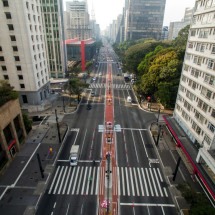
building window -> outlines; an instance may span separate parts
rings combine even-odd
[[[14,29],[14,28],[12,24],[8,24],[8,27],[9,31],[13,31]]]
[[[25,88],[25,85],[24,84],[20,84],[20,85],[21,88]]]
[[[20,61],[20,60],[19,56],[14,56],[15,61]]]
[[[11,41],[16,41],[16,37],[12,35],[11,37],[10,35]]]
[[[204,87],[202,87],[201,94],[205,96],[205,98],[210,99],[212,95],[212,92]]]
[[[21,80],[23,80],[23,75],[18,75],[18,79]]]
[[[11,13],[9,12],[5,12],[6,19],[12,19]]]
[[[9,5],[8,0],[2,0],[4,8],[5,7],[9,7]]]
[[[28,100],[26,95],[22,95],[22,99],[23,103],[28,103]]]
[[[201,128],[194,122],[193,121],[192,127],[195,132],[199,135],[201,132]]]
[[[27,1],[26,3],[26,7],[28,10],[29,6],[29,3]]]
[[[2,51],[2,47],[0,45],[0,51]]]
[[[214,54],[215,54],[215,44],[213,44],[211,53]],[[215,33],[215,30],[214,31]]]
[[[4,57],[2,56],[0,56],[0,61],[4,61]]]
[[[207,127],[213,134],[215,130],[215,126],[211,123],[209,122]]]
[[[17,71],[21,71],[21,69],[22,71],[21,66],[16,66],[17,70]]]
[[[211,115],[214,119],[215,117],[215,109],[213,109]]]
[[[16,52],[18,51],[18,47],[16,46],[12,46],[13,51]]]
[[[7,67],[5,66],[1,66],[2,70],[3,71],[7,71]]]
[[[9,80],[9,76],[8,75],[4,75],[4,79],[7,80]]]
[[[204,142],[206,142],[209,146],[211,144],[211,140],[208,136],[208,135],[205,134],[204,138]]]
[[[210,59],[209,58],[207,68],[212,69],[214,69],[214,60]]]

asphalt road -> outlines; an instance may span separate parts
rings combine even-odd
[[[101,182],[99,177],[101,172],[100,163],[101,158],[103,133],[98,131],[98,125],[104,125],[105,94],[106,86],[107,62],[112,64],[112,68],[114,104],[114,125],[120,125],[121,131],[115,133],[117,166],[114,170],[117,176],[113,181],[117,179],[118,187],[117,193],[119,198],[119,214],[127,215],[136,214],[157,214],[177,214],[175,206],[168,188],[168,184],[164,175],[149,132],[149,127],[151,122],[156,120],[155,115],[142,110],[137,106],[137,102],[130,83],[125,83],[119,64],[117,64],[117,57],[110,47],[103,47],[99,55],[99,64],[94,75],[95,81],[92,80],[89,87],[86,91],[78,110],[73,114],[68,114],[62,120],[69,125],[69,131],[61,151],[59,151],[59,155],[55,170],[50,179],[45,193],[41,199],[36,214],[41,215],[67,214],[84,215],[98,214],[98,196],[103,190],[99,189]],[[70,149],[73,144],[80,145],[79,161],[77,166],[73,167],[69,166],[69,153]],[[92,109],[87,110],[87,104],[92,104]],[[132,103],[126,100],[129,95],[132,99]],[[90,94],[93,91],[95,95]]]

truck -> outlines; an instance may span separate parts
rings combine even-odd
[[[71,166],[76,166],[78,162],[79,149],[79,145],[72,145],[70,152],[70,154],[69,161]]]

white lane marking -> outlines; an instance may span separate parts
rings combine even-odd
[[[152,170],[150,167],[149,170],[152,180],[154,187],[156,195],[157,196],[158,196],[158,192],[156,186],[153,175]]]
[[[161,182],[163,182],[163,179],[161,175],[160,170],[158,167],[157,169],[159,176]]]
[[[59,182],[64,169],[64,166],[61,167],[63,168],[61,168],[59,176],[57,182],[55,186],[55,188],[53,192],[54,195],[56,193]]]
[[[120,180],[119,176],[120,178],[119,173],[119,167],[117,167],[117,172],[118,186],[118,195],[120,196],[121,195],[120,190]]]
[[[173,204],[162,204],[148,203],[122,203],[121,201],[120,205],[125,206],[141,206],[156,207],[175,207],[175,205]]]
[[[127,191],[129,197],[130,195],[130,190],[129,185],[128,174],[128,170],[129,169],[125,168],[126,175],[127,187]]]
[[[92,183],[91,192],[91,196],[93,193],[94,183],[97,183],[95,182],[96,178],[95,176],[96,168],[97,167],[93,167],[93,174],[92,181],[93,179]]]
[[[83,170],[84,170],[84,167],[81,167],[80,176],[79,177],[78,184],[76,192],[77,195],[79,192],[81,182]],[[84,186],[83,185],[83,187],[84,187]]]
[[[53,208],[55,208],[56,207],[56,203],[55,201]]]
[[[168,194],[166,188],[164,187],[165,196],[168,197]]]
[[[48,194],[50,194],[54,185],[56,178],[57,177],[60,166],[58,166],[53,180],[50,188]]]
[[[130,180],[131,178],[130,182],[131,180],[132,192],[133,196],[135,196],[135,193],[133,179],[132,168],[131,167],[129,168],[130,172]]]
[[[70,177],[71,168],[70,167],[68,173],[65,183],[64,188],[62,194],[65,194],[65,191],[67,186],[68,180]]]
[[[136,168],[133,168],[134,172],[135,184],[136,184],[137,196],[140,196],[138,182],[137,181]]]
[[[120,128],[123,130],[132,130],[143,131],[147,131],[147,129],[143,129],[131,128]]]
[[[124,179],[124,175],[123,166],[121,169],[122,183],[123,197],[125,194],[125,186]]]
[[[133,141],[136,155],[137,161],[139,164],[139,157],[137,151],[136,145],[133,132],[131,129],[132,137]]]
[[[154,196],[154,193],[152,188],[151,181],[149,177],[148,170],[149,169],[145,168],[146,173],[149,184],[149,187],[151,191],[151,195]]]
[[[143,146],[145,150],[147,158],[149,157],[147,151],[144,140],[143,141],[143,137],[141,131],[139,130],[140,135],[142,140]]]
[[[73,195],[75,190],[76,184],[76,183],[79,171],[79,167],[78,165],[77,170],[74,183],[73,186],[72,193]]]
[[[89,185],[91,183],[89,179],[90,179],[89,176],[90,178],[90,174],[88,175],[87,180],[86,179],[87,171],[88,167],[86,167],[86,170],[84,176],[84,180],[82,184],[82,189],[81,194],[85,193],[84,192],[85,185],[84,187],[85,183],[85,180],[87,184],[86,190],[86,194],[88,195]]]
[[[140,173],[140,169],[138,168],[137,167],[138,176],[140,184],[141,192],[142,196],[144,196],[144,192],[143,188],[142,181]]]
[[[149,193],[147,185],[145,176],[144,171],[144,170],[142,167],[141,170],[143,178],[144,183],[143,183],[145,186],[146,192],[146,196],[149,196]]]
[[[62,187],[64,183],[64,179],[68,168],[68,166],[66,166],[65,169],[61,182],[60,186],[58,190],[58,194],[60,194]]]
[[[100,178],[100,167],[98,167],[98,169],[97,174],[98,172],[96,182],[96,188],[95,195],[99,194],[98,193],[98,187],[100,180],[99,176]]]
[[[66,215],[68,215],[70,204],[68,204],[67,211],[66,210]]]
[[[165,214],[164,208],[162,207],[161,207],[163,215],[164,214]]]
[[[162,197],[163,197],[163,193],[161,188],[160,183],[158,179],[157,173],[155,168],[153,169],[155,176],[159,189],[160,192]]]
[[[75,169],[73,169],[72,174],[69,185],[67,192],[67,196],[70,192],[71,186],[72,184],[75,171]]]

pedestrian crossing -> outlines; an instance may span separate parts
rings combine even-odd
[[[112,84],[110,85],[102,83],[93,83],[89,85],[90,90],[91,89],[100,88],[108,88],[109,86],[114,89],[131,89],[131,86],[128,84]]]
[[[104,189],[105,179],[105,167],[78,166],[74,167],[68,166],[58,166],[47,194],[62,195],[103,195],[105,191]],[[141,196],[164,197],[168,197],[167,189],[164,185],[162,176],[159,168],[118,167],[113,167],[112,173],[113,185],[113,194],[120,196]]]

